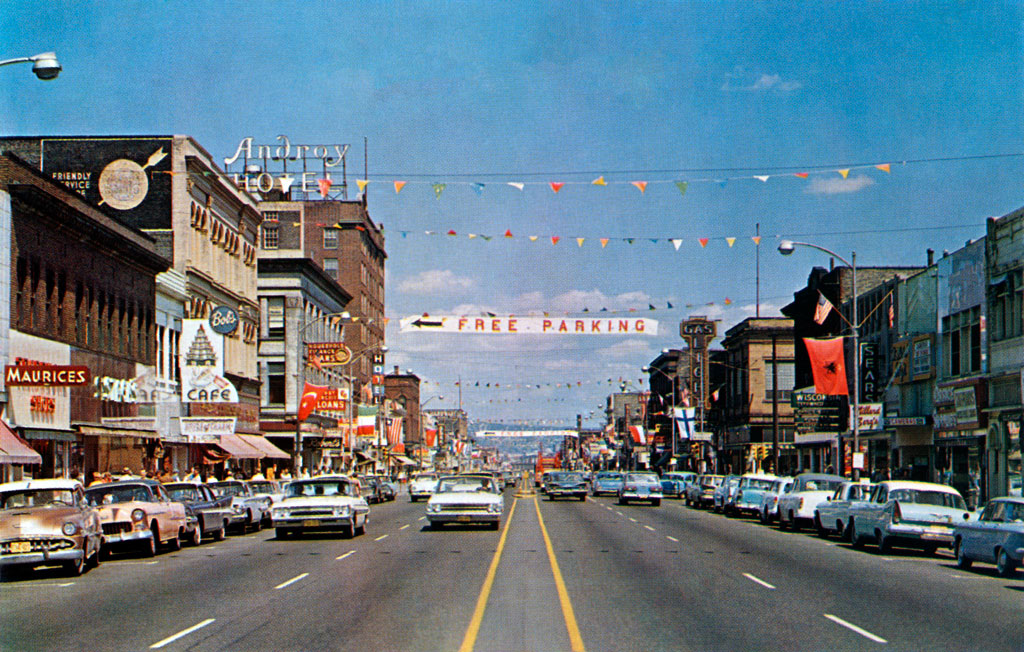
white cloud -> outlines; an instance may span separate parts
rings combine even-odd
[[[802,84],[794,80],[784,80],[779,74],[762,74],[755,80],[740,69],[733,73],[728,75],[725,83],[722,87],[722,91],[733,92],[764,92],[768,91],[791,92],[802,88]]]
[[[598,355],[606,357],[615,358],[636,357],[645,361],[654,354],[651,350],[651,342],[637,339],[630,339],[621,341],[608,347],[595,351]]]
[[[875,184],[875,182],[872,178],[865,176],[856,176],[843,179],[834,177],[822,178],[817,178],[812,180],[804,191],[809,194],[834,194],[851,193],[859,191]]]
[[[428,270],[404,280],[398,286],[399,291],[408,293],[427,294],[449,293],[455,291],[463,291],[471,289],[476,285],[476,281],[471,278],[458,276],[450,270]]]

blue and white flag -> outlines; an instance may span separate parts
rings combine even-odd
[[[693,425],[696,414],[696,407],[673,407],[673,418],[675,419],[678,435],[680,439],[690,439],[693,437],[694,429]]]

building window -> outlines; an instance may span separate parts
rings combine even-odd
[[[330,227],[324,228],[323,235],[323,247],[326,249],[337,249],[339,240],[339,229]]]
[[[981,337],[980,308],[976,307],[942,318],[944,355],[943,366],[949,377],[954,377],[981,372]]]
[[[1022,323],[1021,314],[1024,307],[1024,283],[1022,283],[1022,270],[1016,270],[1008,273],[1000,279],[994,279],[990,285],[989,296],[992,318],[992,336],[994,341],[999,341],[1016,337],[1022,335]]]
[[[265,224],[261,226],[261,234],[262,238],[261,243],[263,249],[278,249],[279,243],[279,229],[277,225],[270,226],[270,225]]]
[[[789,401],[791,393],[795,383],[795,368],[793,362],[778,361],[778,376],[779,388],[778,401]],[[774,380],[771,361],[766,359],[765,372],[765,400],[772,400],[772,393]]]
[[[333,279],[337,280],[338,276],[338,258],[325,258],[323,261],[323,269]]]
[[[268,363],[267,368],[267,401],[269,405],[283,406],[285,403],[285,367],[284,363]]]
[[[271,297],[267,299],[267,320],[268,338],[280,338],[284,336],[285,332],[285,301],[283,297]]]

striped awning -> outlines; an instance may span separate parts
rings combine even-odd
[[[263,436],[259,435],[253,435],[239,434],[238,436],[247,444],[264,453],[264,456],[269,458],[290,459],[290,455],[273,444]]]
[[[266,455],[260,450],[242,440],[241,437],[235,434],[224,434],[219,436],[215,442],[216,446],[228,453],[234,458],[239,459],[261,459]]]
[[[35,451],[23,440],[17,436],[6,423],[0,420],[0,464],[40,464],[42,460],[40,455]]]

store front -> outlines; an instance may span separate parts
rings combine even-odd
[[[794,447],[797,452],[797,466],[794,473],[811,472],[836,472],[837,466],[837,433],[831,432],[815,432],[803,433],[797,432],[794,436]]]
[[[949,430],[936,434],[934,441],[934,457],[935,481],[953,487],[963,496],[969,508],[973,509],[987,498],[985,475],[983,471],[986,443],[985,431],[950,436]]]

